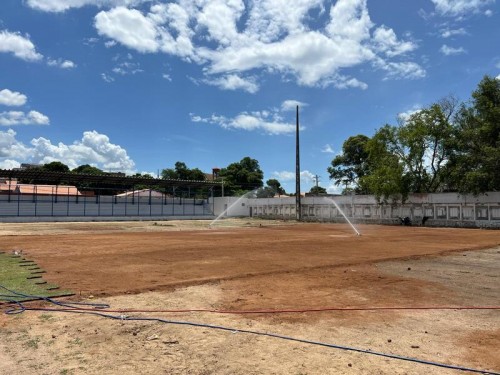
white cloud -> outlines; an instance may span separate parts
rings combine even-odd
[[[152,19],[143,15],[141,12],[135,9],[128,9],[124,7],[118,7],[108,11],[101,11],[95,17],[95,26],[99,34],[115,40],[120,43],[130,48],[143,53],[150,52],[157,52],[159,49],[159,34],[156,25]]]
[[[14,92],[8,89],[4,89],[0,91],[0,105],[11,106],[21,106],[25,104],[27,100],[27,96],[18,92]]]
[[[224,129],[233,130],[259,131],[271,135],[283,135],[296,133],[296,123],[289,123],[284,120],[282,113],[287,111],[286,105],[281,109],[277,109],[248,112],[243,112],[231,118],[224,116],[214,114],[209,117],[204,117],[191,113],[190,114],[191,121],[197,123],[204,123],[217,125]],[[301,130],[306,129],[301,126]]]
[[[381,26],[374,31],[374,36],[373,38],[377,49],[382,52],[387,56],[392,57],[410,52],[416,49],[418,47],[414,42],[408,41],[403,42],[398,40],[397,36],[393,30],[384,26]]]
[[[273,176],[280,181],[284,182],[295,181],[296,177],[296,176],[295,172],[285,171],[276,171],[272,173]],[[309,183],[313,181],[316,175],[306,170],[300,172],[300,177],[302,182]]]
[[[273,171],[273,176],[281,182],[295,181],[295,176],[296,176],[295,172],[283,171],[277,172],[279,171],[275,171],[274,173]]]
[[[162,73],[162,78],[170,82],[172,81],[172,79],[170,75],[166,73],[164,73],[163,75]]]
[[[457,55],[466,53],[466,50],[462,47],[457,48],[451,47],[445,44],[440,48],[440,52],[445,55],[448,56],[453,55]]]
[[[110,48],[115,46],[116,44],[117,46],[117,42],[114,40],[108,40],[110,41],[106,41],[104,44],[106,48]]]
[[[73,62],[69,60],[65,60],[59,59],[56,60],[48,58],[47,63],[50,66],[58,67],[62,69],[71,69],[76,68],[77,65]]]
[[[116,80],[113,77],[105,73],[101,73],[101,77],[105,82],[110,83],[114,82]]]
[[[8,158],[24,160],[24,158],[29,158],[31,154],[31,149],[20,142],[16,140],[16,131],[10,129],[5,132],[0,131],[0,158],[4,159]]]
[[[397,118],[399,121],[403,123],[407,121],[413,115],[421,111],[422,109],[422,107],[418,104],[416,104],[409,109],[403,112],[398,113]]]
[[[121,75],[134,75],[138,73],[142,73],[144,71],[141,68],[139,63],[127,62],[124,62],[120,63],[112,69],[113,73]]]
[[[469,13],[477,13],[481,11],[481,9],[487,5],[495,2],[495,0],[431,0],[435,5],[437,13],[444,16],[463,16]]]
[[[69,60],[64,60],[60,65],[61,68],[66,69],[71,69],[76,67],[77,65],[73,62]]]
[[[498,80],[500,80],[500,74],[495,78]]]
[[[192,114],[191,120],[194,122],[200,122],[218,125],[225,129],[231,129],[251,131],[260,131],[267,134],[276,135],[290,134],[295,132],[296,125],[284,122],[278,118],[272,118],[268,112],[265,111],[261,112],[253,112],[251,113],[243,112],[232,118],[228,118],[223,116],[213,115],[207,118],[203,118]]]
[[[282,103],[281,107],[281,111],[285,111],[283,112],[290,111],[295,111],[297,106],[301,107],[305,107],[309,105],[306,103],[295,100],[286,100]]]
[[[368,89],[368,85],[364,82],[357,80],[359,79],[340,76],[338,76],[335,80],[331,81],[330,81],[335,87],[339,89],[358,88],[364,90]]]
[[[18,32],[10,32],[6,30],[2,30],[0,33],[0,52],[8,53],[12,53],[16,57],[26,61],[38,61],[42,59],[43,55],[39,54],[36,50],[35,46],[30,40],[28,35],[23,36]]]
[[[326,144],[321,150],[322,153],[334,154],[335,152],[331,145],[330,144]]]
[[[27,5],[31,7],[42,11],[53,12],[63,12],[72,8],[79,8],[88,5],[93,5],[101,7],[119,6],[120,5],[127,6],[131,6],[139,4],[149,0],[27,0]]]
[[[4,159],[6,160],[0,160],[0,169],[6,169],[8,170],[21,167],[20,166],[20,163],[14,160],[8,159]]]
[[[420,78],[425,76],[425,69],[407,57],[405,61],[396,61],[418,48],[415,42],[401,40],[392,29],[385,26],[378,27],[371,33],[374,26],[369,15],[366,0],[338,0],[332,5],[324,0],[295,0],[292,7],[282,0],[271,1],[257,0],[246,2],[242,0],[206,0],[202,1],[176,0],[176,2],[162,3],[151,6],[149,13],[120,6],[100,11],[95,17],[95,27],[99,34],[123,45],[142,53],[166,53],[203,66],[206,79],[202,83],[215,85],[223,89],[240,89],[255,93],[259,87],[255,80],[242,78],[241,73],[250,73],[253,77],[256,70],[261,69],[270,74],[280,74],[285,79],[294,78],[299,85],[320,87],[333,86],[340,88],[367,88],[367,84],[354,77],[347,77],[341,74],[342,70],[369,63],[377,68],[381,65],[385,66],[386,78]],[[325,21],[313,29],[310,14],[314,10],[325,16]],[[124,1],[79,1],[88,4],[110,6],[114,3],[123,5]]]
[[[27,125],[47,125],[51,122],[48,117],[39,112],[32,110],[27,113],[20,111],[12,111],[0,112],[0,125],[4,126]]]
[[[463,28],[453,29],[451,29],[448,28],[441,31],[441,37],[444,38],[448,38],[456,36],[465,35],[467,35],[467,31]]]
[[[343,188],[342,186],[338,186],[333,183],[329,183],[331,184],[326,188],[328,194],[341,194],[343,190]]]
[[[489,9],[484,12],[485,16],[490,17],[493,15],[493,11]]]
[[[387,62],[381,59],[378,59],[374,62],[374,66],[378,68],[387,72],[387,78],[400,79],[417,79],[422,78],[426,76],[426,71],[419,65],[415,63],[411,62]]]
[[[107,171],[122,171],[128,173],[135,173],[134,168],[135,164],[127,154],[126,150],[121,147],[110,142],[109,137],[94,131],[87,131],[83,133],[82,139],[71,144],[67,145],[61,142],[54,144],[49,140],[43,137],[31,139],[30,145],[25,145],[16,139],[16,132],[10,129],[5,132],[0,131],[0,158],[6,159],[2,162],[11,164],[23,162],[38,163],[48,163],[54,161],[61,161],[67,165],[72,169],[80,165],[85,164],[95,165],[100,168]]]
[[[225,90],[236,90],[240,89],[248,92],[254,94],[259,90],[259,85],[256,83],[254,78],[252,77],[246,79],[239,76],[235,74],[230,74],[217,78],[213,79],[209,78],[202,80],[204,83],[215,86]]]

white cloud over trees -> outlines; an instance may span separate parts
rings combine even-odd
[[[0,165],[7,166],[16,166],[21,163],[48,163],[54,161],[59,161],[67,165],[72,169],[80,165],[87,164],[94,165],[106,171],[123,171],[129,173],[134,173],[135,163],[129,156],[124,148],[118,145],[111,143],[109,137],[96,131],[88,131],[84,132],[82,138],[68,145],[61,142],[54,144],[48,139],[41,137],[32,139],[28,146],[16,138],[17,133],[14,130],[10,129],[6,131],[0,131]]]

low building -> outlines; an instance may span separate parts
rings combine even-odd
[[[11,180],[3,178],[4,179],[0,179],[0,194],[39,195],[48,196],[52,195],[59,196],[81,196],[82,194],[75,186],[53,185],[29,184],[21,184],[16,180]]]

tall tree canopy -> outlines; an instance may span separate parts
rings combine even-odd
[[[191,180],[201,181],[205,180],[205,174],[201,170],[197,168],[189,169],[185,163],[179,161],[175,163],[175,169],[163,169],[161,172],[161,177],[164,179],[170,179]]]
[[[72,170],[73,173],[86,174],[103,174],[104,172],[100,169],[96,167],[92,166],[88,164],[84,164],[77,167]]]
[[[500,80],[486,75],[473,93],[470,103],[461,104],[451,95],[405,118],[400,118],[397,126],[385,125],[378,129],[372,138],[362,135],[350,137],[344,142],[343,153],[332,160],[328,172],[337,185],[345,185],[347,190],[352,190],[357,193],[375,194],[379,199],[404,199],[409,193],[430,193],[444,191],[479,194],[489,191],[500,191]]]
[[[42,168],[43,170],[55,172],[68,172],[70,171],[69,167],[65,164],[61,162],[57,161],[54,161],[43,165]]]
[[[240,162],[236,162],[229,165],[225,168],[222,168],[219,174],[219,178],[224,181],[225,191],[225,195],[241,195],[246,192],[251,191],[263,186],[263,174],[258,161],[249,157],[244,157]]]
[[[342,149],[342,154],[337,156],[332,160],[331,165],[327,170],[331,179],[335,180],[336,186],[344,185],[346,190],[352,190],[357,194],[369,193],[361,184],[361,179],[369,173],[367,144],[370,138],[362,134],[349,137],[344,143]]]
[[[280,182],[276,179],[270,179],[266,181],[266,185],[272,189],[274,193],[274,195],[278,194],[279,195],[285,195],[286,193],[285,189],[282,187]]]
[[[450,185],[459,192],[479,194],[489,191],[500,191],[500,80],[486,75],[472,94],[472,102],[468,105],[462,105],[456,118],[456,122],[454,151],[451,157],[449,168],[451,176]]]
[[[327,190],[323,187],[319,186],[314,186],[310,189],[309,194],[312,195],[320,195],[327,194]]]
[[[448,97],[428,107],[418,111],[407,118],[400,118],[398,126],[386,125],[378,129],[372,138],[361,135],[351,137],[343,144],[343,154],[336,157],[329,168],[330,178],[335,180],[336,185],[345,184],[346,188],[351,187],[357,194],[375,194],[378,198],[388,199],[405,198],[410,193],[435,192],[444,190],[447,186],[445,177],[447,172],[445,167],[451,154],[453,129],[452,120],[458,102],[452,97]]]

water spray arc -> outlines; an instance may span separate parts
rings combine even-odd
[[[256,192],[260,189],[260,187],[246,193],[240,197],[227,208],[222,212],[209,224],[209,228],[210,228],[221,218],[228,213],[231,208],[235,206],[243,199],[253,195]]]
[[[333,203],[333,204],[336,208],[338,210],[348,223],[355,232],[357,236],[361,236],[361,234],[348,218],[338,204],[333,199],[329,198],[324,198],[331,202]]]

